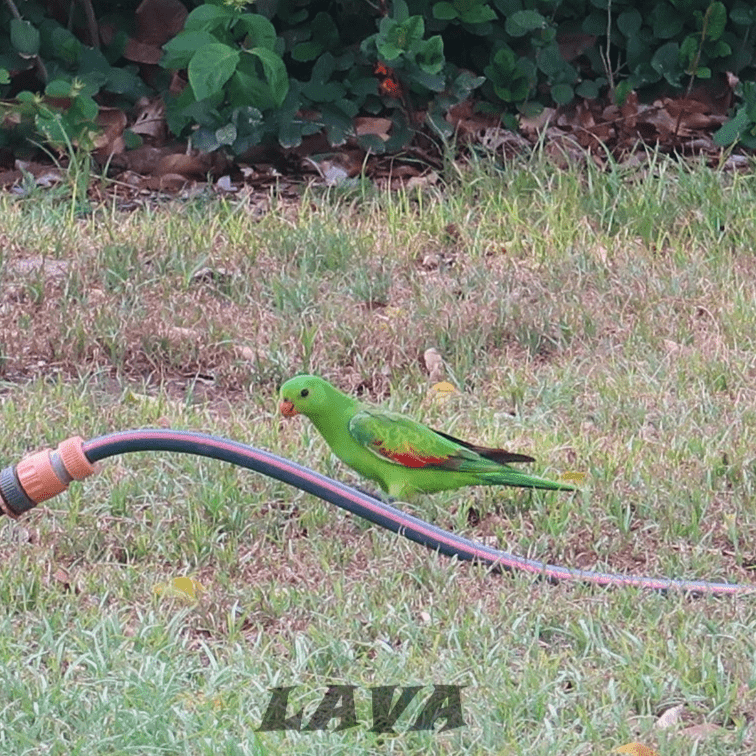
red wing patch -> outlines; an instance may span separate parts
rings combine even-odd
[[[378,453],[394,462],[409,468],[423,468],[429,466],[440,466],[449,460],[448,456],[439,457],[423,456],[411,448],[403,451],[393,450],[388,449],[382,446],[383,441],[376,440],[372,442]]]

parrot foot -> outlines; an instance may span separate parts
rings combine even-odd
[[[394,497],[388,496],[382,492],[377,490],[370,490],[354,484],[353,488],[361,493],[386,504],[393,504],[398,500]]]

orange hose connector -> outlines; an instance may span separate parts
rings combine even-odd
[[[46,449],[35,453],[24,459],[13,468],[5,468],[0,475],[0,510],[11,516],[17,516],[41,502],[51,498],[66,490],[72,480],[81,480],[96,472],[96,467],[88,460],[83,451],[83,438],[76,436],[61,442],[56,450]]]

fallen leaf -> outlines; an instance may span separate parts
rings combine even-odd
[[[162,45],[182,30],[188,13],[181,0],[143,0],[136,11],[137,28],[135,37],[127,40],[123,53],[124,57],[135,62],[149,64],[157,64],[162,56]]]
[[[679,723],[681,716],[685,709],[685,704],[678,704],[667,709],[659,716],[654,726],[658,729],[667,729],[674,726]]]
[[[585,482],[588,477],[588,473],[576,471],[564,471],[558,478],[563,481],[572,483],[581,484]]]
[[[171,326],[166,331],[167,338],[172,341],[197,341],[201,339],[202,333],[197,329],[175,326]]]
[[[443,359],[439,351],[434,346],[425,350],[423,357],[426,369],[428,370],[430,380],[435,383],[442,381],[445,372],[444,368]]]
[[[169,173],[153,176],[147,179],[144,186],[149,189],[171,193],[177,193],[185,188],[191,181],[185,177],[179,174]]]
[[[256,359],[257,355],[256,351],[252,348],[248,346],[244,345],[235,345],[234,350],[238,357],[244,360],[252,362]]]
[[[615,748],[612,752],[615,753],[629,754],[632,756],[659,756],[656,751],[646,746],[636,742],[632,742]]]
[[[223,192],[234,192],[238,191],[238,187],[234,186],[231,178],[229,175],[224,175],[219,178],[216,183],[216,189],[217,189]]]
[[[430,390],[436,392],[440,394],[455,393],[457,390],[452,384],[446,381],[442,381],[433,385]]]
[[[192,274],[191,279],[191,283],[204,283],[229,284],[233,278],[233,274],[229,269],[221,267],[216,268],[212,268],[208,266],[203,266]]]
[[[151,99],[144,97],[137,101],[134,111],[134,122],[131,127],[131,131],[159,142],[164,141],[167,133],[167,125],[165,117],[165,103],[159,96]]]
[[[155,585],[153,589],[153,593],[165,597],[179,598],[185,600],[192,601],[196,601],[205,590],[201,583],[193,578],[187,577],[177,577],[172,579],[167,583],[160,583]]]
[[[424,188],[428,186],[433,186],[438,183],[439,177],[435,171],[430,171],[422,175],[411,176],[407,182],[406,187],[407,190],[411,190],[415,188]]]
[[[65,588],[69,588],[71,582],[70,577],[66,570],[62,568],[58,568],[53,575],[53,579],[62,584]]]
[[[362,136],[370,134],[376,135],[384,141],[389,140],[389,133],[393,125],[392,120],[387,118],[369,117],[356,117],[354,120],[354,128],[357,136]]]
[[[457,389],[450,383],[446,381],[442,381],[430,387],[429,393],[436,401],[443,402],[447,401],[453,394],[457,393]]]
[[[726,732],[725,728],[722,727],[713,723],[704,723],[706,722],[686,727],[679,731],[678,734],[697,739],[702,739]]]
[[[106,159],[113,154],[124,152],[125,144],[123,140],[123,132],[127,124],[126,114],[120,109],[101,106],[95,122],[104,130],[94,138],[94,149],[97,158],[101,160]]]
[[[171,174],[176,174],[186,178],[193,178],[199,180],[204,180],[210,168],[209,162],[205,156],[177,153],[172,153],[161,158],[155,170],[155,175],[160,176],[167,176]]]

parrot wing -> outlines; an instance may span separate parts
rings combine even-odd
[[[534,459],[525,455],[509,453],[504,450],[478,446],[459,440],[444,433],[435,431],[403,415],[371,409],[366,409],[357,413],[349,422],[349,431],[354,440],[382,459],[407,468],[424,468],[470,472],[493,471],[510,462],[530,462]]]

